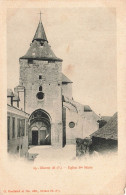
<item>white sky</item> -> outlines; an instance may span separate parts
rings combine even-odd
[[[111,8],[102,8],[97,8],[54,8],[40,9],[44,13],[42,16],[42,20],[49,43],[56,56],[63,59],[62,68],[63,72],[73,81],[73,98],[77,101],[83,104],[88,105],[98,114],[105,115],[113,115],[117,110],[117,91],[116,87],[117,83],[116,68],[116,23],[115,10]],[[19,57],[23,56],[27,52],[36,30],[39,20],[39,9],[8,9],[7,26],[7,58],[8,88],[14,88],[19,83]]]

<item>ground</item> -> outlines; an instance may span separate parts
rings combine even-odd
[[[56,161],[61,160],[74,160],[76,157],[76,145],[67,145],[63,148],[59,149],[57,149],[51,146],[30,146],[30,149],[28,151],[29,155],[29,159],[32,160],[36,161],[34,162],[43,161],[48,161],[52,160],[50,161],[58,160]]]

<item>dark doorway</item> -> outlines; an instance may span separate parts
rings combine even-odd
[[[30,123],[29,134],[29,145],[51,145],[51,123],[49,114],[45,111],[41,109],[38,109],[33,112],[29,118]]]
[[[45,145],[46,132],[47,131],[42,131],[44,130],[40,131],[40,145]]]
[[[38,145],[38,131],[32,131],[32,145]]]

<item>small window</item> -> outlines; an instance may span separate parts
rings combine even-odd
[[[44,93],[42,92],[38,92],[36,96],[37,96],[38,99],[42,100],[44,97]]]
[[[17,119],[17,137],[20,137],[20,119]]]
[[[75,123],[74,122],[70,122],[69,125],[70,128],[74,128],[75,127]]]
[[[33,64],[33,59],[28,59],[28,63],[31,64]]]
[[[39,79],[42,79],[42,75],[39,75]]]
[[[19,151],[19,146],[17,146],[17,151]]]
[[[40,86],[39,89],[39,91],[42,91],[42,86]]]
[[[40,44],[42,47],[44,44],[44,42],[41,41]]]
[[[12,121],[12,138],[15,138],[15,118],[13,116]]]
[[[26,136],[28,136],[28,131],[29,125],[28,124],[28,120],[26,120]]]
[[[21,124],[20,131],[20,135],[23,136],[25,135],[25,119],[22,119],[20,120]]]

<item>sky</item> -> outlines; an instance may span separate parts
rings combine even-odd
[[[41,8],[42,13],[42,20],[48,41],[56,56],[63,59],[62,67],[62,71],[73,83],[73,96],[74,100],[80,102],[81,104],[88,105],[98,114],[112,116],[117,110],[117,71],[116,48],[116,13],[114,8],[103,8],[99,7],[89,8],[78,8]],[[10,8],[7,12],[7,78],[8,88],[12,89],[19,84],[19,58],[26,53],[34,36],[39,20],[39,15],[40,9],[14,9]]]

